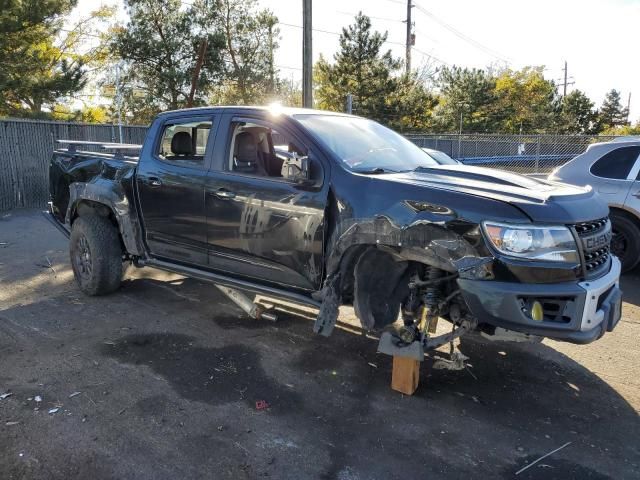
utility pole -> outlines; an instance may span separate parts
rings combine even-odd
[[[411,71],[411,48],[415,43],[415,38],[412,33],[412,21],[411,17],[413,5],[412,4],[412,0],[407,0],[407,6],[406,29],[406,72],[408,75]]]
[[[572,85],[576,82],[573,81],[569,82],[567,61],[565,59],[564,66],[564,70],[563,68],[564,74],[564,80],[562,84],[563,86],[563,97],[566,97],[567,93],[567,86]]]
[[[627,110],[627,124],[629,124],[630,112],[631,97],[631,93],[630,91],[628,95]]]
[[[346,103],[346,113],[351,114],[352,114],[353,100],[353,95],[351,94],[347,94]]]
[[[313,108],[312,75],[312,0],[303,0],[303,78],[302,87],[303,107],[308,108]]]

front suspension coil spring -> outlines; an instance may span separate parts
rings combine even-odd
[[[443,272],[442,270],[435,267],[429,266],[426,272],[426,280],[433,282],[425,289],[424,300],[425,305],[430,309],[436,309],[440,301],[440,295],[441,291],[437,283],[434,281],[438,279],[442,276]]]

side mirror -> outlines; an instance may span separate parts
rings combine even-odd
[[[283,176],[288,180],[300,185],[312,185],[315,183],[311,178],[311,162],[308,156],[296,157],[298,156],[293,156],[285,161],[283,165]]]

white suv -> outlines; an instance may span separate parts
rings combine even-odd
[[[590,145],[587,151],[550,173],[549,180],[583,186],[590,185],[609,205],[613,234],[611,244],[612,253],[618,256],[622,263],[623,272],[628,272],[637,266],[640,261],[640,138],[626,138],[609,142]]]

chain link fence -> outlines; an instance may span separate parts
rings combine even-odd
[[[24,207],[44,207],[48,199],[48,165],[57,139],[64,139],[115,142],[120,141],[117,126],[46,121],[8,119],[0,121],[0,211]],[[439,150],[466,164],[508,170],[525,174],[545,175],[585,151],[590,144],[614,140],[615,136],[558,135],[437,134],[409,133],[404,135],[419,146]],[[125,126],[123,130],[123,143],[143,143],[147,128],[143,126]]]
[[[120,142],[117,126],[17,119],[0,120],[0,211],[26,207],[41,208],[45,206],[49,196],[48,189],[48,168],[52,153],[55,147],[55,140],[62,139],[113,142]],[[123,142],[139,144],[143,142],[148,127],[141,126],[128,126],[122,128]]]
[[[524,174],[548,174],[555,168],[565,163],[586,150],[588,146],[594,143],[611,141],[618,137],[612,136],[565,135],[508,135],[486,134],[430,134],[413,133],[404,135],[419,146],[439,150],[468,165],[487,167],[502,169]]]

